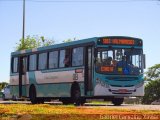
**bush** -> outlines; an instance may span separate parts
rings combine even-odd
[[[142,99],[142,103],[145,104],[151,104],[153,101],[158,100],[160,99],[160,79],[155,79],[157,80],[151,80],[145,87],[145,94],[143,98]]]
[[[0,92],[0,98],[2,98],[2,94],[4,93]]]

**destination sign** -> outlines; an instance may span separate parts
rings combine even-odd
[[[102,40],[102,44],[107,44],[120,45],[134,45],[135,43],[135,41],[130,39],[113,39],[103,38]]]
[[[113,72],[114,69],[113,66],[101,66],[101,72]]]

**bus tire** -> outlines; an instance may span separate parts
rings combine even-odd
[[[113,100],[112,98],[112,102],[115,106],[119,106],[123,103],[124,99],[125,98],[114,98]]]
[[[83,106],[85,104],[86,100],[85,98],[81,98],[81,103],[79,103]]]
[[[30,100],[32,104],[37,104],[38,102],[36,95],[36,90],[34,85],[31,85],[29,92],[29,94]]]
[[[73,103],[75,103],[76,106],[79,106],[81,103],[81,95],[80,88],[78,84],[79,83],[73,83],[71,89],[71,96]]]

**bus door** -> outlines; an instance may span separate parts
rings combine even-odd
[[[26,96],[26,79],[27,65],[27,57],[25,56],[23,56],[19,58],[19,97]],[[23,85],[23,90],[22,88]]]
[[[85,54],[86,52],[85,56],[86,60],[85,58],[85,95],[92,95],[93,85],[93,77],[92,79],[93,71],[93,64],[92,66],[93,62],[93,58],[92,60],[93,56],[93,47],[91,46],[90,46],[86,47],[86,49]]]

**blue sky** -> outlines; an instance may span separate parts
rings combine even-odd
[[[144,52],[146,55],[147,68],[156,64],[160,63],[160,57],[159,53],[160,49],[160,2],[154,1],[137,1],[123,0],[123,2],[105,2],[32,2],[35,0],[31,0],[26,2],[26,30],[25,35],[42,35],[47,38],[54,39],[58,43],[59,43],[66,39],[71,38],[81,39],[99,36],[127,36],[136,37],[140,38],[144,40]],[[1,67],[0,74],[0,81],[9,81],[10,57],[10,53],[15,50],[16,43],[18,42],[22,35],[22,1],[17,0],[17,1],[10,0],[6,1],[4,0],[0,0],[0,42],[1,40],[0,49],[0,54],[1,58],[0,67]],[[116,0],[117,1],[121,1],[121,0]]]

